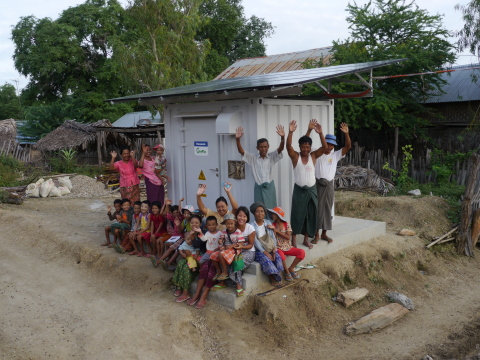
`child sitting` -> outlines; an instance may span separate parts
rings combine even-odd
[[[164,247],[163,241],[157,241],[157,237],[159,239],[163,237],[164,233],[166,232],[165,227],[165,219],[161,212],[163,212],[163,208],[160,202],[154,201],[152,204],[152,212],[150,216],[151,222],[151,243],[153,250],[151,258],[152,264],[156,267],[158,266],[156,260],[160,258],[163,253]]]
[[[117,198],[114,202],[114,205],[115,211],[112,215],[112,210],[111,206],[108,206],[108,210],[107,214],[109,218],[110,221],[114,221],[117,222],[116,217],[116,215],[118,215],[122,209],[121,204],[122,206],[122,200],[118,199]],[[105,227],[106,242],[100,245],[103,246],[110,246],[110,239],[111,225]],[[116,236],[114,233],[114,242],[116,242]]]
[[[181,212],[184,219],[183,220],[181,224],[181,232],[190,232],[192,229],[190,224],[190,220],[191,216],[194,211],[194,207],[191,205],[186,205],[186,206],[182,208]],[[181,207],[181,202],[183,199],[179,202]]]
[[[229,265],[233,262],[235,255],[235,250],[234,248],[237,243],[246,242],[242,232],[236,228],[236,216],[228,212],[224,217],[222,224],[226,226],[225,230],[221,231],[219,242],[220,246],[218,251],[213,252],[210,256],[210,259],[215,267],[217,272],[213,280],[222,281],[211,290],[217,290],[226,287],[224,281],[228,279],[228,274],[227,265]]]
[[[273,225],[266,226],[274,231],[277,241],[277,251],[282,260],[285,274],[285,280],[289,281],[300,278],[300,277],[294,270],[298,263],[305,258],[305,251],[302,249],[296,248],[292,246],[291,239],[292,230],[290,224],[285,219],[285,215],[283,209],[279,207],[276,207],[268,210],[269,215],[273,222]],[[286,256],[295,256],[295,258],[289,268],[287,267],[286,262]]]
[[[140,201],[136,201],[133,206],[133,215],[132,217],[130,231],[128,231],[125,235],[123,240],[120,246],[120,249],[121,253],[130,252],[134,249],[133,248],[131,244],[131,238],[135,236],[136,234],[135,232],[136,222],[141,212],[141,203]]]
[[[202,264],[210,259],[210,255],[214,252],[219,250],[221,232],[217,230],[217,218],[214,216],[209,216],[206,220],[206,226],[208,230],[205,235],[201,231],[199,228],[195,228],[192,230],[198,232],[198,235],[202,241],[206,242],[206,251],[198,263]]]
[[[121,239],[128,233],[131,227],[132,220],[133,214],[133,209],[130,204],[130,199],[122,199],[122,210],[116,216],[118,222],[111,225],[111,227],[114,231],[114,237]],[[112,246],[117,252],[122,253],[122,249],[121,249],[119,244],[115,241]]]
[[[150,242],[150,226],[151,228],[149,209],[149,202],[144,200],[141,204],[141,212],[137,220],[135,230],[136,233],[132,242],[133,249],[135,250],[129,254],[132,255],[136,255],[139,257],[149,257],[149,255],[144,252],[144,247],[143,240]],[[139,250],[136,245],[137,241],[139,245]]]
[[[167,161],[165,156],[164,155],[164,146],[160,144],[159,144],[154,147],[153,146],[153,150],[156,150],[155,164],[155,168],[156,170],[160,170],[160,172],[157,176],[159,177],[162,182],[164,186],[167,182],[171,182],[171,179],[167,176],[166,167]]]

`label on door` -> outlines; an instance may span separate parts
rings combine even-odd
[[[206,180],[205,174],[204,174],[203,170],[201,170],[199,176],[198,175],[198,180]]]
[[[194,154],[197,156],[208,156],[208,142],[204,141],[194,141]]]

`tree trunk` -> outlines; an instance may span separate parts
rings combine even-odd
[[[472,223],[472,249],[477,244],[479,236],[480,236],[480,209],[477,209],[474,213]]]
[[[461,214],[461,218],[456,241],[457,251],[458,255],[474,256],[473,250],[471,222],[472,218],[472,206],[471,202],[474,195],[475,186],[477,181],[478,175],[480,168],[480,156],[474,153],[471,157],[469,162],[470,174],[468,182],[465,191],[464,199],[462,203]]]

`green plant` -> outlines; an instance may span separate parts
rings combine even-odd
[[[452,175],[455,174],[455,166],[457,162],[462,162],[467,160],[471,155],[472,151],[465,153],[458,152],[452,153],[438,149],[433,149],[432,154],[431,162],[432,170],[436,175],[438,184],[442,184],[449,183]]]
[[[0,155],[0,187],[7,187],[19,185],[17,179],[19,175],[19,172],[23,170],[24,166],[21,162],[10,156]]]
[[[77,151],[72,148],[70,149],[59,150],[64,163],[65,172],[69,173],[73,171],[75,167],[76,163],[75,155],[77,154]]]
[[[413,183],[413,179],[408,176],[408,168],[411,161],[413,157],[412,153],[413,153],[413,145],[406,145],[401,148],[404,154],[404,158],[402,162],[402,168],[400,172],[391,168],[390,167],[387,161],[382,168],[391,172],[392,172],[392,178],[398,186],[403,187],[412,183]]]

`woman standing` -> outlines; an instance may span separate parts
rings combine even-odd
[[[256,252],[255,253],[255,261],[259,262],[264,273],[269,276],[271,284],[277,287],[281,285],[281,280],[280,272],[284,270],[281,258],[277,251],[277,245],[275,235],[272,229],[272,224],[270,220],[265,219],[267,212],[263,203],[257,202],[250,206],[250,210],[255,218],[251,223],[255,229],[256,236],[255,243]]]
[[[143,173],[145,178],[145,183],[147,198],[147,200],[151,202],[159,201],[163,207],[165,193],[164,186],[161,181],[156,172],[161,172],[155,169],[155,159],[151,157],[152,149],[149,145],[143,144],[142,147],[142,155],[139,162],[139,167],[143,169]]]
[[[121,150],[121,154],[122,160],[115,162],[117,156],[117,152],[113,151],[110,153],[112,157],[109,169],[112,171],[118,171],[120,174],[120,190],[121,198],[129,199],[132,204],[140,200],[140,191],[139,184],[140,182],[135,169],[138,167],[138,162],[134,158],[135,152],[130,150],[130,148],[126,147]]]

